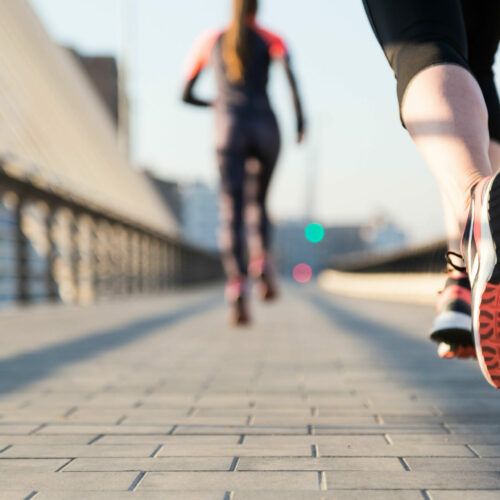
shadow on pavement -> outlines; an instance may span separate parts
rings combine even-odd
[[[107,330],[92,332],[89,335],[27,353],[0,360],[0,394],[11,392],[31,383],[47,377],[65,365],[84,360],[106,351],[110,351],[124,345],[134,342],[157,332],[159,328],[164,328],[209,310],[220,303],[221,298],[213,296],[200,302],[160,315],[143,319]]]
[[[318,293],[310,294],[310,302],[332,323],[341,329],[345,333],[355,336],[370,346],[374,353],[373,364],[379,367],[387,365],[397,372],[396,376],[404,383],[416,384],[430,391],[434,388],[442,393],[444,385],[460,385],[469,379],[474,384],[481,379],[478,367],[474,366],[474,361],[452,360],[442,360],[437,357],[436,350],[436,345],[431,343],[427,336],[427,332],[422,332],[422,339],[413,337],[402,328],[390,324],[388,319],[387,323],[382,323],[377,319],[353,312],[341,305],[335,304],[334,297],[324,297]],[[399,304],[381,303],[382,307],[393,308],[396,312]]]

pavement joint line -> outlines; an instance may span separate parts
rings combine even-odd
[[[122,424],[126,419],[127,418],[126,415],[124,415],[120,417],[115,424],[116,425],[118,426]]]
[[[28,433],[28,435],[33,435],[37,433],[39,431],[45,428],[48,424],[47,423],[43,423]]]
[[[231,464],[229,471],[232,472],[236,471],[237,468],[239,463],[240,459],[239,457],[234,457],[234,458]]]
[[[7,446],[0,450],[0,454],[4,452],[13,447],[13,445],[7,445]]]
[[[188,410],[188,411],[186,415],[188,417],[194,416],[197,412],[198,411],[197,407],[193,406]]]
[[[24,500],[30,500],[34,498],[38,495],[38,491],[33,491],[27,496],[26,496]]]
[[[60,472],[71,463],[76,459],[74,458],[70,458],[69,460],[53,472],[59,473],[57,472]]]
[[[411,469],[408,463],[405,459],[404,457],[397,457],[403,467],[406,471],[411,471]]]
[[[449,434],[453,434],[453,431],[452,431],[447,423],[443,422],[441,425],[445,431]]]
[[[163,447],[165,445],[161,444],[160,445],[159,444],[155,450],[154,450],[150,456],[150,458],[156,458],[158,455],[160,451]]]
[[[79,407],[75,406],[71,408],[64,414],[64,418],[68,418],[69,417],[73,414],[79,409],[77,408]]]
[[[313,444],[312,446],[311,444],[311,451],[312,457],[317,458],[321,457],[320,456],[319,450],[319,446],[317,444]]]
[[[383,436],[384,440],[388,443],[387,444],[392,446],[394,444],[392,439],[389,434],[384,434]]]
[[[432,406],[432,414],[436,416],[442,416],[443,414],[441,410],[435,406]]]
[[[464,446],[471,451],[474,455],[477,458],[481,458],[481,456],[471,445],[467,444]]]
[[[318,473],[319,487],[320,491],[327,491],[328,489],[327,483],[327,479],[325,471],[321,471]]]
[[[239,438],[237,444],[241,444],[240,445],[244,443],[245,437],[245,436],[243,433]]]
[[[146,476],[146,472],[140,472],[134,480],[128,489],[128,491],[135,491],[138,486],[144,478]]]
[[[104,434],[100,434],[90,440],[87,444],[88,445],[92,445],[94,444],[103,437],[104,437]]]

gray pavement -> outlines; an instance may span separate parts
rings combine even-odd
[[[88,308],[39,307],[0,313],[0,499],[66,499],[299,500],[368,499],[487,500],[500,498],[500,395],[484,382],[474,362],[439,360],[425,334],[432,319],[432,308],[335,297],[313,288],[288,287],[278,305],[255,307],[255,326],[234,331],[225,324],[225,313],[218,289],[200,290],[174,295],[103,304]]]

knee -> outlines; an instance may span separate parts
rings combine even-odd
[[[390,61],[395,73],[397,81],[397,92],[400,110],[407,90],[410,83],[417,74],[426,69],[433,66],[445,64],[451,64],[460,66],[470,71],[468,63],[463,54],[450,43],[444,40],[436,39],[424,41],[408,40],[395,44],[390,54]]]

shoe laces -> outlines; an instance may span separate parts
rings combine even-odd
[[[452,261],[451,257],[456,257],[463,261],[463,256],[460,254],[456,252],[452,251],[447,251],[445,254],[445,259],[448,265],[450,266],[457,271],[464,273],[468,272],[465,266],[460,266],[456,264]]]

